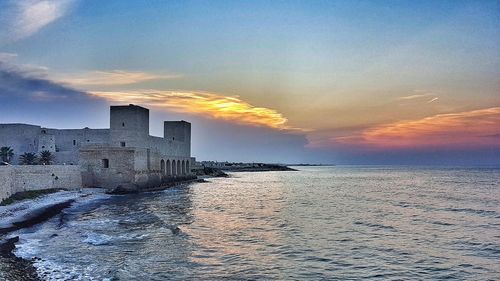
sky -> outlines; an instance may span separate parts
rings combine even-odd
[[[200,160],[296,163],[438,165],[500,165],[500,1],[323,1],[315,0],[293,1],[188,1],[0,0],[0,123],[27,123],[56,128],[109,128],[109,105],[134,103],[151,109],[150,134],[162,136],[162,120],[185,120],[192,123],[192,154]]]

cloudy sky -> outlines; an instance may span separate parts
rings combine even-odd
[[[182,119],[192,122],[193,155],[202,160],[212,160],[356,164],[422,164],[477,165],[500,164],[500,1],[290,1],[182,1],[2,0],[0,7],[0,123],[30,123],[59,128],[109,127],[108,108],[110,104],[138,104],[151,108],[151,135],[162,135],[162,120]]]

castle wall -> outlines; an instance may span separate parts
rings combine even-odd
[[[10,167],[4,166],[0,166],[0,201],[11,196],[11,195],[15,193],[14,188],[12,184],[12,170]]]
[[[38,147],[37,152],[46,151],[55,152],[56,150],[55,140],[55,136],[51,134],[47,134],[46,129],[42,129],[40,134],[38,136]]]
[[[148,148],[149,148],[163,155],[169,156],[182,157],[190,157],[190,143],[182,142],[180,141],[170,140],[163,138],[152,136],[148,137]]]
[[[102,187],[112,189],[121,186],[131,187],[137,189],[143,189],[151,187],[159,187],[164,183],[176,178],[183,177],[187,177],[191,175],[189,167],[192,163],[186,164],[192,159],[189,157],[178,157],[166,156],[147,148],[135,148],[102,146],[90,146],[80,149],[80,165],[83,171],[83,185],[87,187]],[[176,164],[169,167],[176,167],[175,173],[171,170],[167,172],[167,160],[171,164],[174,160]],[[107,161],[106,166],[103,161]],[[178,165],[180,167],[177,172]],[[161,164],[163,159],[163,165]]]
[[[0,166],[0,200],[2,200],[17,192],[58,188],[63,189],[77,189],[82,187],[82,180],[81,171],[79,166],[58,165],[49,165],[45,166],[41,165],[12,165],[8,166]]]
[[[12,163],[18,163],[19,155],[20,155],[26,152],[37,153],[38,151],[38,136],[42,127],[39,126],[23,124],[0,124],[0,147],[7,146],[12,148],[14,152]]]
[[[131,148],[96,146],[91,146],[80,149],[80,165],[84,171],[84,187],[100,187],[111,188],[128,183],[133,182],[135,174],[135,165],[134,161],[135,154],[135,150]],[[107,165],[103,162],[107,160]]]
[[[13,164],[19,164],[19,156],[27,152],[33,153],[37,154],[42,151],[47,150],[53,153],[54,157],[54,164],[77,164],[79,156],[78,151],[80,147],[93,144],[104,144],[109,143],[110,134],[109,129],[55,129],[43,128],[39,126],[23,124],[0,124],[0,147],[5,146],[11,147],[14,151],[14,156],[11,162]]]
[[[47,129],[47,134],[54,135],[55,139],[55,144],[58,151],[78,151],[79,148],[83,146],[95,144],[106,144],[109,142],[110,134],[109,129],[93,129],[86,128],[82,129]]]
[[[99,144],[105,144],[109,143],[110,135],[109,129],[93,129],[86,128],[82,129],[47,129],[48,134],[54,135],[56,148],[55,157],[55,164],[71,164],[76,165],[79,161],[79,149],[85,146]]]

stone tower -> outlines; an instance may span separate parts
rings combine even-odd
[[[148,142],[149,134],[149,110],[145,108],[131,104],[127,106],[111,106],[110,111],[110,146],[129,147],[143,147]]]
[[[190,155],[191,151],[190,152],[191,136],[191,123],[181,120],[183,121],[164,121],[164,137],[166,140],[180,143],[183,156],[184,155]]]

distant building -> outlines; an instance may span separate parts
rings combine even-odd
[[[191,156],[191,123],[184,121],[164,121],[164,137],[149,136],[149,109],[131,104],[127,106],[110,106],[110,129],[52,129],[34,125],[22,124],[0,124],[0,146],[10,146],[14,151],[13,164],[18,164],[20,155],[26,152],[38,153],[47,150],[53,153],[56,165],[79,165],[81,169],[83,186],[94,186],[112,188],[119,186],[130,186],[140,188],[153,187],[180,177],[186,177],[191,175],[191,166],[194,160]]]

